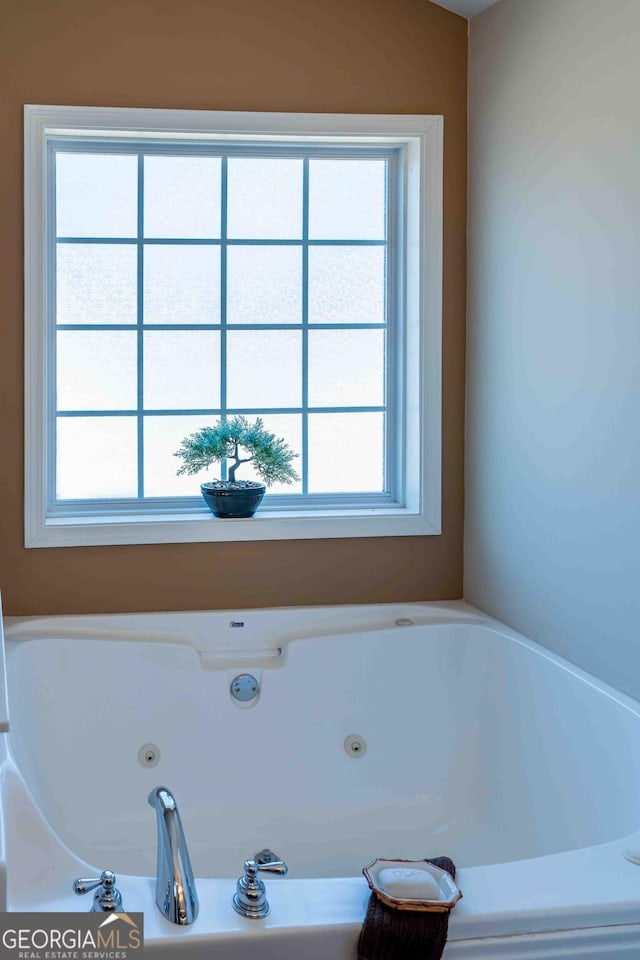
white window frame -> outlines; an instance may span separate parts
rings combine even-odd
[[[433,535],[441,532],[441,418],[443,117],[430,116],[245,113],[26,105],[25,110],[25,547],[40,547],[152,543]],[[46,472],[51,431],[47,423],[48,362],[46,328],[47,140],[68,134],[183,139],[249,140],[275,144],[297,137],[339,145],[348,142],[401,148],[404,188],[400,241],[404,249],[404,271],[398,292],[404,335],[398,366],[402,374],[402,423],[395,426],[403,434],[402,453],[398,465],[402,495],[398,503],[370,506],[353,504],[289,509],[265,503],[252,519],[215,520],[204,505],[200,511],[144,511],[130,513],[61,515],[48,512]]]

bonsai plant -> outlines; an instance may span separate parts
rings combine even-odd
[[[237,415],[229,419],[221,419],[212,426],[203,428],[184,438],[175,456],[182,458],[184,464],[177,470],[178,475],[195,474],[216,462],[230,461],[228,468],[228,481],[218,480],[201,483],[201,491],[205,501],[215,516],[221,518],[243,518],[253,516],[262,500],[268,486],[275,482],[291,483],[299,478],[291,464],[296,456],[283,439],[267,431],[261,417],[251,423],[243,416]],[[236,472],[241,463],[252,463],[258,475],[264,483],[236,479]],[[246,452],[247,456],[240,456],[241,451]]]

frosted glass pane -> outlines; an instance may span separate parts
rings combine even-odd
[[[227,322],[232,323],[302,323],[302,252],[300,247],[239,246],[228,248],[228,283]]]
[[[384,330],[338,330],[309,330],[309,406],[375,406],[384,404]]]
[[[165,157],[145,156],[144,161],[144,236],[148,238],[215,239],[220,238],[221,196],[221,159],[213,157]]]
[[[215,479],[219,474],[217,465],[197,475],[177,477],[176,473],[184,461],[174,456],[184,438],[202,428],[214,424],[218,418],[212,415],[196,416],[148,416],[144,418],[144,493],[145,497],[168,496],[193,496],[200,497],[200,483]]]
[[[296,239],[302,237],[302,177],[303,163],[301,159],[274,158],[229,158],[228,163],[228,237],[239,239]]]
[[[326,247],[309,247],[309,323],[385,323],[385,247],[330,246]]]
[[[301,477],[302,469],[300,454],[302,450],[302,417],[298,414],[259,414],[266,428],[278,437],[282,437],[297,456],[292,465],[297,474]],[[267,494],[278,494],[282,493],[297,494],[302,493],[302,484],[300,480],[289,485],[282,483],[274,484],[267,488]],[[237,475],[238,479],[263,482],[254,469],[251,463],[240,465]],[[256,415],[248,413],[244,415],[252,422],[256,419]],[[241,456],[247,456],[248,452],[243,452],[241,447]]]
[[[57,331],[57,409],[61,411],[76,410],[119,410],[136,408],[137,376],[136,333],[132,331]]]
[[[57,301],[57,320],[59,324],[87,323],[106,324],[135,324],[137,319],[137,251],[134,245],[92,244],[58,244],[56,253],[57,267],[56,293]]]
[[[300,407],[302,399],[301,374],[301,333],[297,331],[230,331],[227,336],[227,402],[229,407],[242,409],[284,407]]]
[[[193,324],[202,323],[211,324],[220,322],[220,250],[218,246],[164,245],[146,245],[144,252],[144,323],[149,324]]]
[[[129,497],[137,497],[137,422],[135,417],[79,417],[75,418],[58,418],[57,424],[56,483],[56,495],[58,499],[83,499]]]
[[[309,177],[309,235],[311,239],[324,239],[385,240],[386,172],[386,160],[338,159],[311,159]]]
[[[161,409],[218,408],[220,404],[220,334],[214,331],[159,331],[144,333],[144,406],[146,410]]]
[[[137,233],[137,157],[128,155],[75,153],[71,154],[58,153],[56,159],[56,231],[58,237],[111,237],[126,238],[135,237]]]
[[[334,413],[334,414],[309,414],[309,464],[308,471],[309,493],[383,492],[384,486],[384,413]]]

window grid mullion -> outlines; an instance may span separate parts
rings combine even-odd
[[[302,388],[301,459],[301,473],[302,495],[308,494],[308,459],[309,451],[308,428],[309,423],[308,410],[308,369],[309,359],[308,352],[309,338],[308,333],[309,301],[309,185],[309,158],[305,157],[303,163],[303,185],[302,266]]]
[[[71,323],[57,325],[57,330],[70,331],[134,331],[138,329],[137,323],[126,324],[104,323]],[[166,323],[164,324],[144,324],[145,331],[204,331],[221,330],[223,326],[219,323],[208,324],[200,323]],[[233,324],[225,323],[225,330],[252,331],[279,330],[302,330],[302,324],[282,323],[258,323],[254,324],[244,323]],[[385,323],[313,323],[309,329],[318,330],[383,329],[387,328]]]
[[[144,499],[144,420],[143,416],[144,402],[144,158],[143,154],[138,155],[137,238],[137,416],[137,455],[138,495],[139,499]]]
[[[395,483],[391,473],[391,465],[395,460],[393,445],[394,441],[394,431],[390,429],[388,412],[391,406],[391,399],[395,380],[392,362],[394,345],[387,322],[387,327],[384,334],[384,348],[383,361],[384,381],[383,385],[385,412],[383,419],[383,490],[389,491],[395,488]],[[384,312],[385,320],[394,315],[390,308],[392,289],[389,260],[390,234],[394,220],[393,199],[390,189],[391,168],[389,159],[385,164],[385,252],[384,285]]]
[[[57,419],[57,364],[58,338],[56,330],[51,330],[50,322],[46,323],[45,342],[51,348],[47,350],[47,365],[48,402],[55,415],[51,418],[47,434],[49,447],[47,456],[48,474],[46,479],[47,487],[47,501],[48,509],[57,499],[58,424]],[[49,234],[46,245],[51,252],[49,271],[46,277],[48,304],[48,317],[57,318],[57,209],[56,192],[57,188],[56,173],[56,149],[49,144],[48,197],[49,195],[48,216]]]
[[[139,414],[137,409],[109,409],[64,410],[58,412],[58,417],[67,418],[90,417],[94,418],[105,417],[135,417]],[[154,408],[142,410],[143,416],[214,416],[221,417],[222,413],[221,409],[215,408]],[[226,406],[225,411],[229,415],[246,414],[253,416],[259,416],[285,414],[303,414],[303,407],[259,407],[252,408],[242,407],[236,408]],[[385,405],[364,405],[358,406],[350,405],[348,406],[307,406],[306,410],[310,413],[347,413],[370,412],[385,412]]]
[[[221,256],[220,267],[221,284],[220,307],[220,393],[221,419],[226,419],[227,413],[227,305],[228,279],[228,156],[223,156],[221,160],[221,229],[220,252]],[[227,480],[227,461],[223,460],[220,465],[220,476],[222,480]]]
[[[139,242],[137,237],[78,237],[58,237],[57,242],[61,244],[110,245],[135,245]],[[174,246],[222,246],[222,239],[192,238],[177,237],[173,238],[151,238],[147,237],[144,241],[146,245],[153,246],[169,245]],[[300,239],[287,239],[251,238],[247,239],[226,237],[224,242],[229,246],[253,246],[257,244],[265,246],[300,246]],[[338,246],[377,247],[386,245],[386,240],[362,240],[345,238],[337,240],[325,239],[317,240],[307,239],[309,246]]]

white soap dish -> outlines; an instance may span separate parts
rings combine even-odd
[[[395,909],[428,912],[449,912],[462,897],[462,893],[449,873],[426,860],[394,860],[379,858],[374,860],[362,870],[370,888],[383,903]],[[421,882],[420,873],[424,874],[424,887],[431,896],[427,897],[416,897],[415,893],[420,890]],[[398,896],[403,888],[415,895],[411,896]],[[380,880],[383,873],[386,884]],[[396,894],[392,896],[391,889]]]

